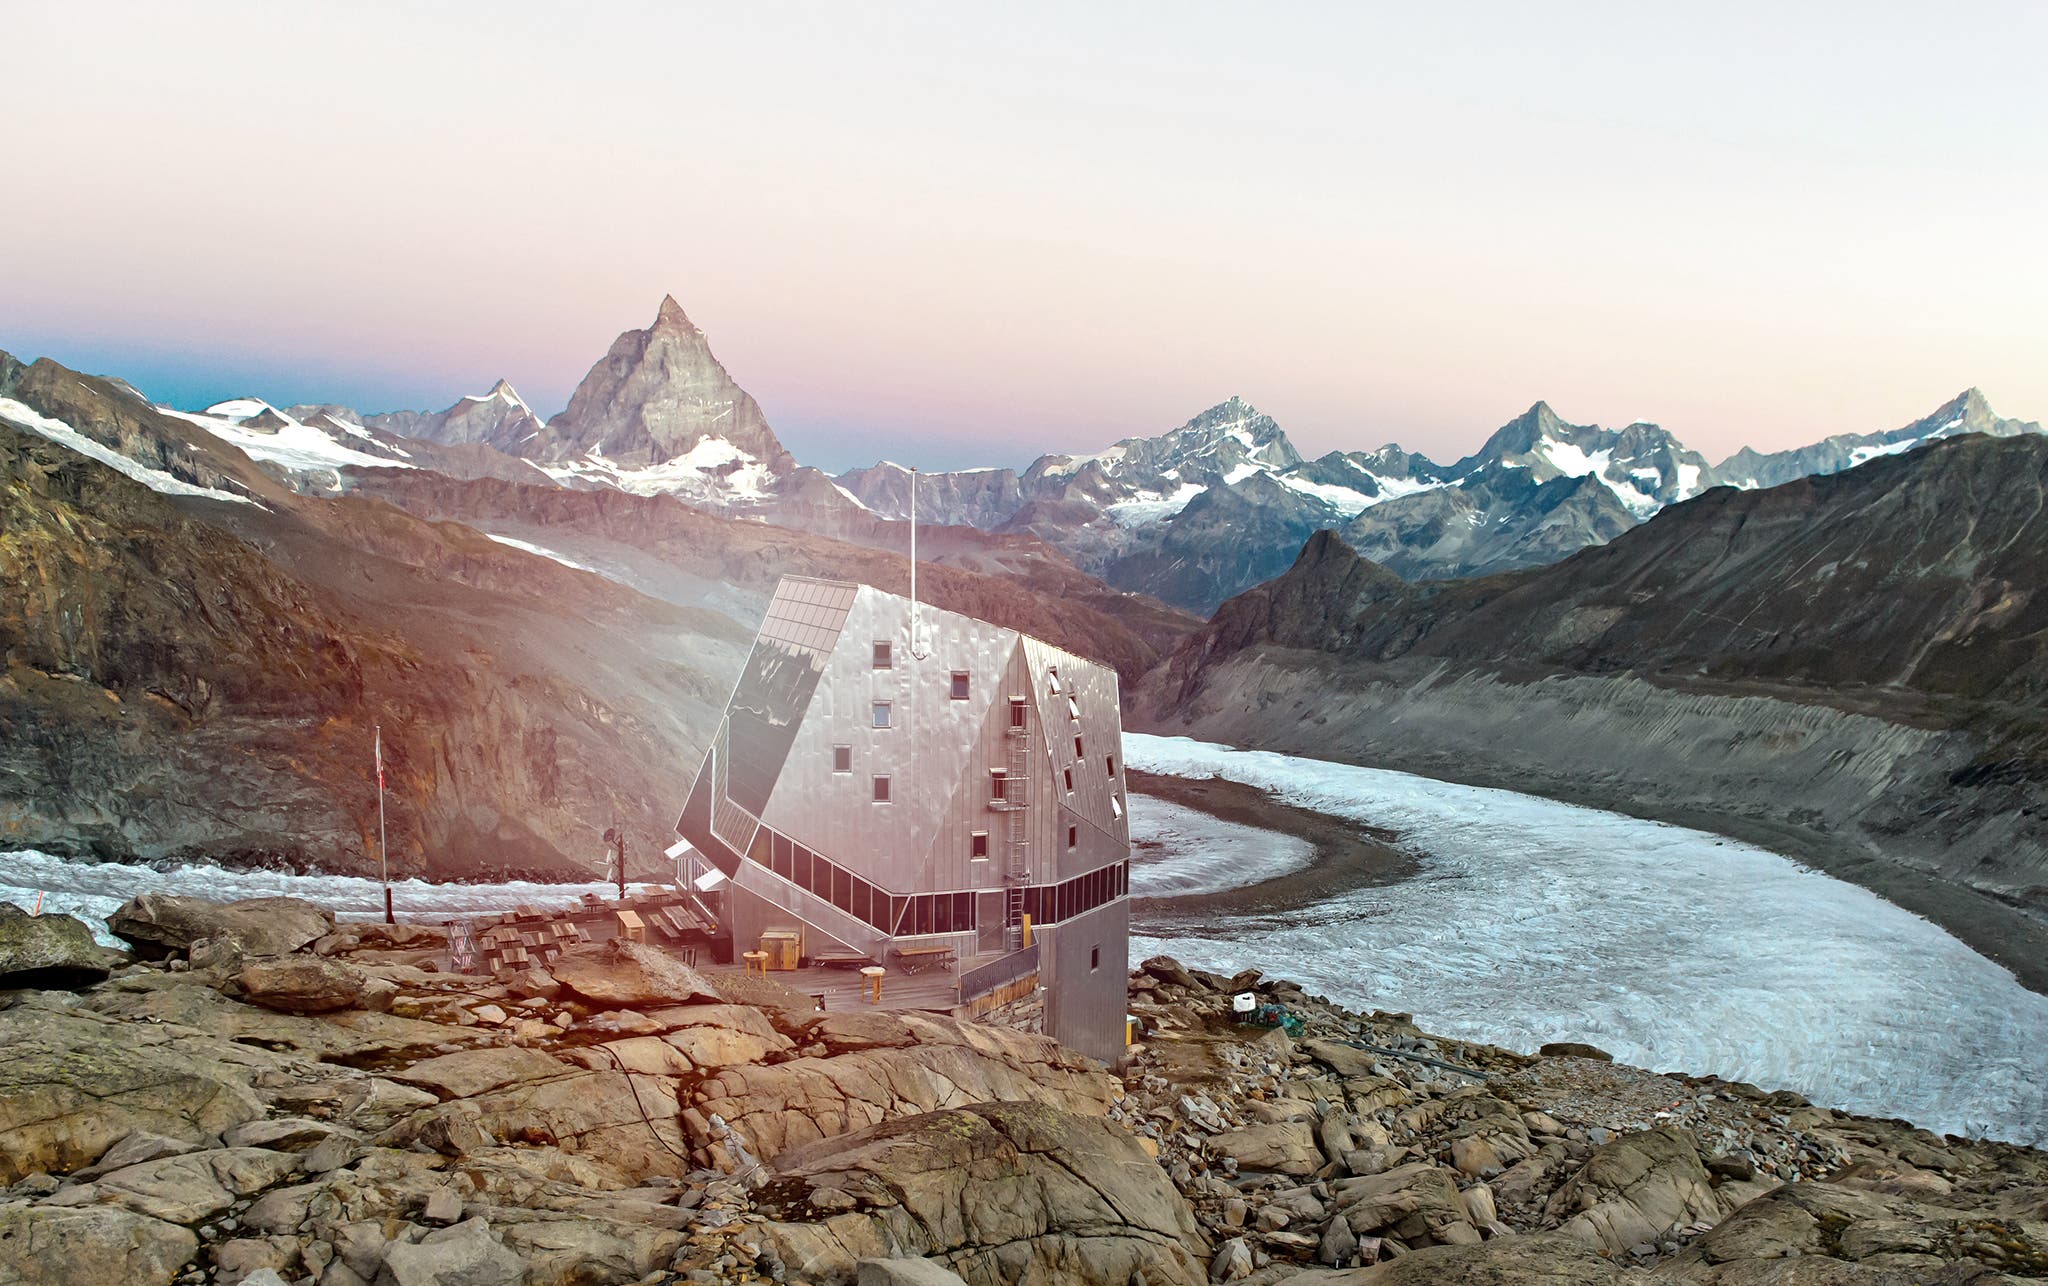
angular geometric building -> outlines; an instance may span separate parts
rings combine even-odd
[[[812,956],[837,948],[888,965],[949,954],[957,964],[963,1003],[975,999],[982,981],[1038,977],[1048,1034],[1080,1052],[1111,1062],[1122,1053],[1128,959],[1128,831],[1117,674],[1024,634],[927,606],[909,600],[862,585],[788,576],[781,581],[683,812],[677,831],[728,877],[726,913],[735,944],[752,944],[763,932],[802,927]]]

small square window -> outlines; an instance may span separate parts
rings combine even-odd
[[[1072,792],[1075,787],[1073,772],[1072,768],[1070,767],[1063,770],[1064,782],[1065,791]]]
[[[833,750],[833,773],[850,773],[852,769],[852,749],[850,745],[834,745]]]
[[[892,644],[887,641],[876,641],[873,645],[873,669],[891,669],[893,664]]]
[[[1006,771],[1001,769],[991,769],[990,774],[990,799],[999,801],[1008,799],[1007,788],[1008,784]]]
[[[890,777],[886,775],[875,775],[873,779],[873,802],[889,802],[891,797],[890,790]]]
[[[875,702],[872,707],[873,728],[884,729],[891,727],[891,704],[887,702]]]
[[[1078,827],[1074,825],[1069,825],[1067,829],[1066,838],[1066,847],[1070,851],[1074,850],[1077,846],[1078,840]]]
[[[983,859],[989,857],[989,840],[988,833],[984,831],[971,832],[970,841],[970,858]]]
[[[1027,707],[1025,699],[1020,697],[1010,697],[1010,721],[1008,725],[1012,728],[1021,729],[1027,727],[1027,719],[1026,715]]]
[[[953,700],[967,700],[969,696],[970,677],[968,672],[962,671],[953,671],[951,675],[951,682],[950,695]]]
[[[1091,947],[1091,957],[1090,968],[1091,972],[1098,970],[1100,962],[1100,950],[1099,946]]]

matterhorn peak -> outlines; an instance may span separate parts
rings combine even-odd
[[[659,307],[652,330],[681,330],[695,333],[698,329],[672,294],[665,294]]]

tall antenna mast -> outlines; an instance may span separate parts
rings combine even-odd
[[[926,659],[927,653],[922,649],[919,631],[917,584],[917,525],[916,500],[918,469],[910,468],[910,499],[909,504],[910,544],[910,650],[912,657],[919,660]]]

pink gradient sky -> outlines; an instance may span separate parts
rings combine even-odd
[[[1307,453],[1399,442],[1450,460],[1539,397],[1575,421],[1655,419],[1710,456],[1904,424],[1975,383],[2003,414],[2048,419],[2048,96],[2039,87],[2048,5],[1708,5],[1690,13],[1634,3],[1431,7],[1079,6],[670,7],[41,5],[10,12],[0,348],[123,376],[180,405],[243,392],[378,408],[445,405],[503,375],[550,414],[619,330],[648,323],[662,292],[674,292],[801,458],[833,468],[889,456],[932,467],[1012,462],[1163,430],[1234,393],[1274,415]]]

